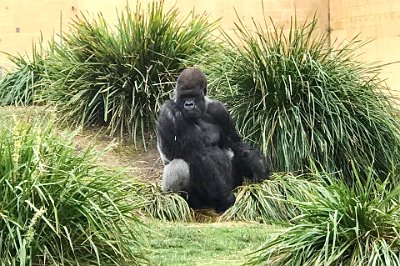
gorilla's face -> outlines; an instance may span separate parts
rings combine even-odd
[[[195,120],[199,118],[204,113],[205,109],[205,101],[204,94],[202,93],[197,94],[193,93],[194,94],[189,94],[179,95],[181,96],[176,99],[176,102],[179,108],[182,112],[185,119],[188,120]]]
[[[176,86],[175,95],[175,101],[178,107],[182,111],[183,115],[186,120],[195,120],[199,118],[205,111],[206,107],[205,100],[205,96],[207,84],[205,76],[201,71],[195,68],[188,68],[183,71],[178,78]]]

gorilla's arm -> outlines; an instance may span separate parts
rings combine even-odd
[[[177,107],[175,103],[171,100],[167,100],[162,106],[160,112],[157,122],[157,134],[158,148],[160,152],[166,158],[163,158],[164,163],[166,163],[165,160],[168,162],[175,158],[179,158],[183,152],[184,146],[184,140],[183,136],[187,127],[187,123],[184,118],[181,112]]]
[[[222,103],[216,100],[209,100],[207,107],[207,112],[221,128],[221,137],[219,145],[222,149],[231,150],[234,156],[232,161],[234,186],[235,187],[242,184],[244,177],[258,181],[268,178],[269,172],[268,165],[262,153],[256,148],[243,142],[228,111]]]
[[[224,149],[230,149],[235,148],[236,144],[241,143],[242,140],[228,111],[221,101],[216,100],[212,100],[208,99],[207,109],[206,111],[208,115],[212,117],[215,122],[221,129],[221,137],[220,141],[219,146]]]

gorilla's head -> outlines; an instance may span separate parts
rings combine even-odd
[[[180,74],[177,80],[175,91],[175,101],[178,107],[182,112],[186,120],[194,120],[199,118],[206,108],[205,100],[205,96],[207,91],[207,82],[206,77],[202,71],[197,68],[187,68]]]
[[[269,168],[266,159],[258,149],[252,149],[244,152],[244,160],[248,163],[248,167],[251,171],[252,179],[257,182],[261,181],[268,178],[270,173],[269,172]]]
[[[239,160],[240,170],[247,177],[253,180],[258,182],[268,178],[270,173],[269,170],[269,166],[266,159],[263,155],[261,151],[255,148],[248,144],[244,143],[239,143],[239,149],[236,149],[235,160]]]

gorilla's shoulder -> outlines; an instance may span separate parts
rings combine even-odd
[[[169,108],[173,108],[175,104],[173,100],[169,99],[165,101],[162,105],[160,110],[168,109]]]
[[[218,124],[224,128],[229,128],[230,126],[231,121],[229,113],[227,109],[224,104],[220,101],[219,100],[211,99],[207,97],[206,100],[206,114],[212,117],[212,119],[218,123]]]
[[[207,113],[215,115],[226,113],[228,113],[227,109],[223,103],[221,101],[213,99],[206,97],[206,102],[207,110],[206,108]]]
[[[176,107],[176,105],[174,101],[170,99],[168,100],[166,100],[162,105],[160,109],[159,115],[159,119],[158,120],[162,119],[166,119],[168,120],[172,119],[178,115],[180,115],[177,113],[179,113]]]

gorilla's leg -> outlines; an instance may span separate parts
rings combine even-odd
[[[161,187],[162,187],[162,191],[167,192],[171,191],[176,192],[188,191],[190,183],[190,172],[188,163],[181,159],[174,159],[165,166],[163,173]]]
[[[233,188],[231,175],[232,171],[231,160],[224,151],[218,148],[209,148],[201,154],[194,154],[193,159],[190,164],[191,188],[188,199],[189,205],[196,209],[208,208],[212,208],[221,213],[234,204],[235,200],[232,190]]]
[[[230,158],[221,150],[218,149],[210,152],[207,157],[196,153],[190,164],[182,159],[174,159],[164,167],[161,185],[163,192],[175,192],[180,193],[187,200],[190,207],[195,209],[208,208],[214,208],[220,212],[224,211],[234,203],[235,199],[232,190],[231,167]]]

